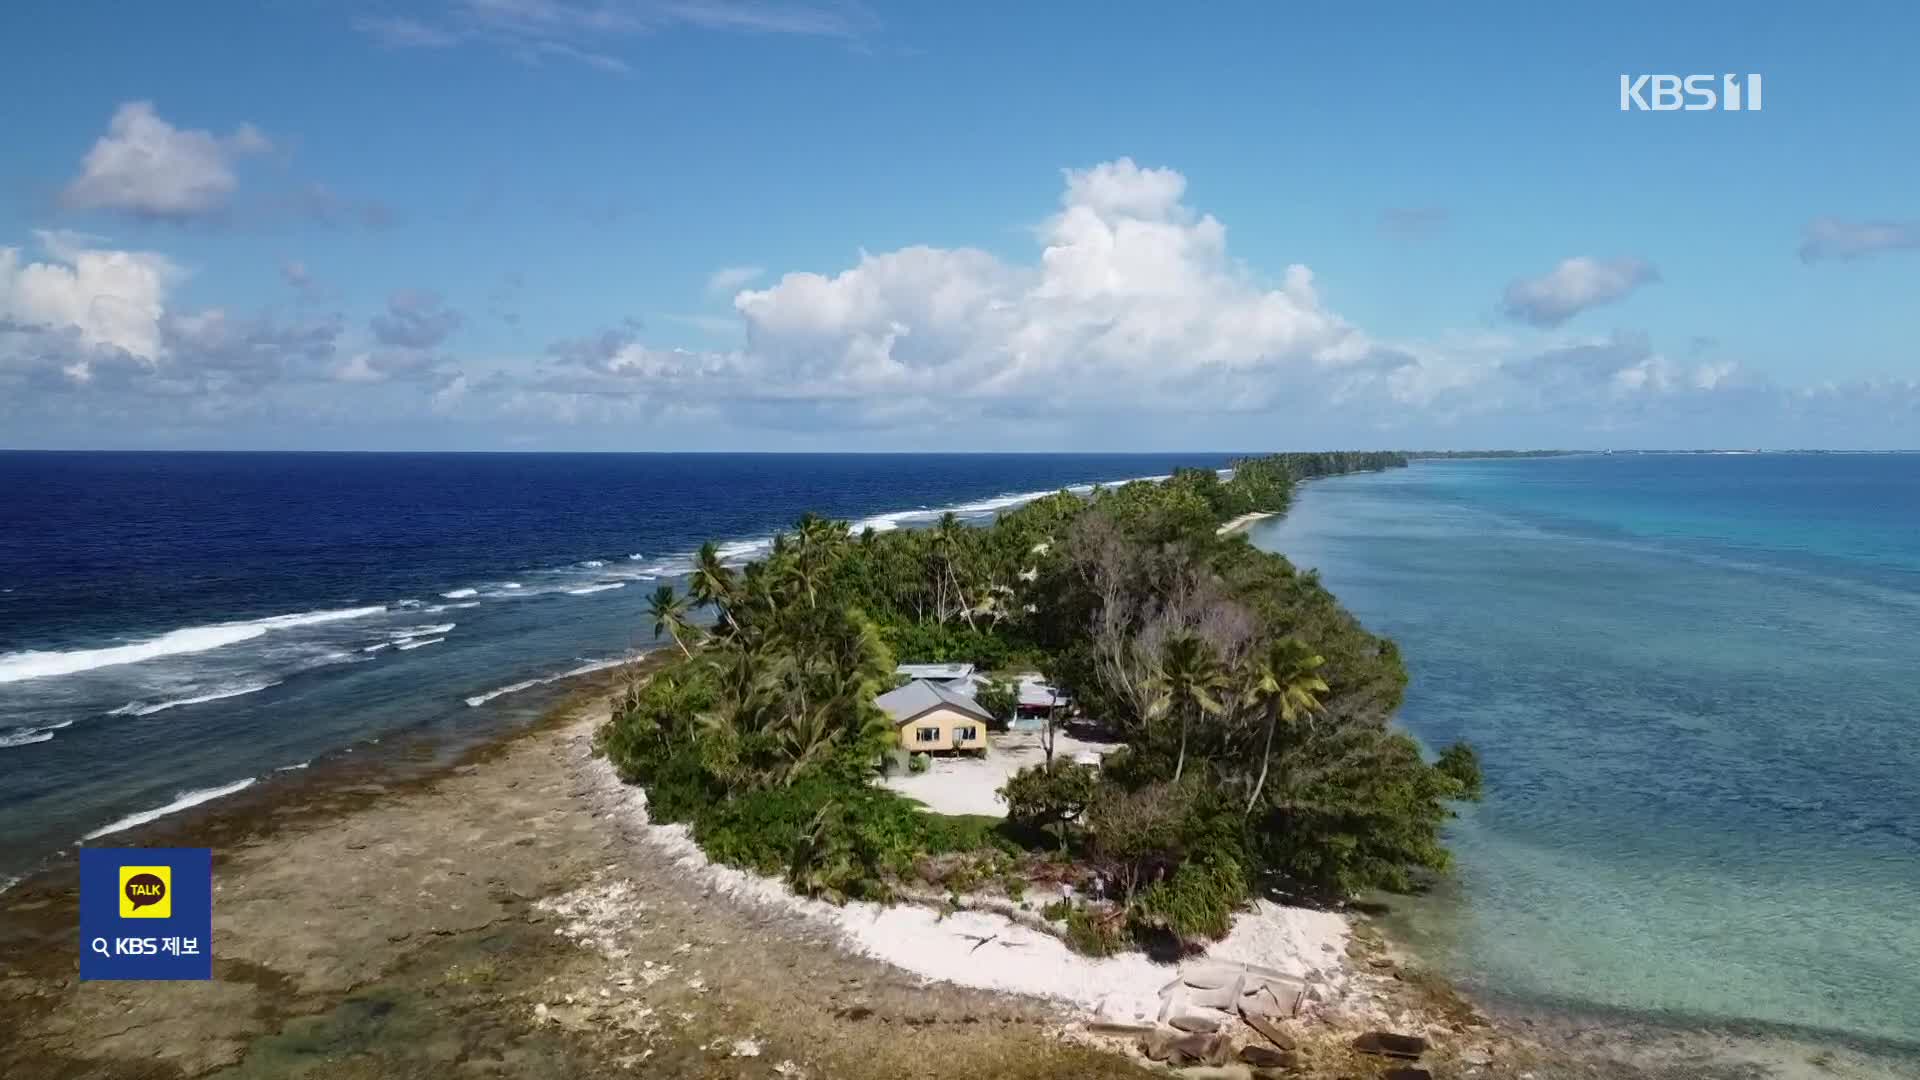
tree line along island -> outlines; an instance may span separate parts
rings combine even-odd
[[[654,820],[685,823],[709,859],[784,879],[797,893],[818,898],[988,903],[1095,956],[1135,948],[1177,957],[1227,933],[1235,912],[1256,896],[1326,904],[1372,889],[1404,890],[1448,866],[1441,831],[1455,801],[1479,797],[1479,764],[1468,746],[1448,746],[1433,760],[1391,722],[1407,680],[1395,645],[1365,630],[1316,579],[1221,526],[1251,514],[1284,514],[1302,480],[1406,465],[1404,454],[1353,453],[1281,454],[1235,461],[1229,473],[1184,469],[1168,478],[1045,496],[973,528],[948,515],[930,529],[851,533],[847,523],[806,515],[759,560],[735,569],[706,544],[683,595],[663,586],[650,601],[655,632],[673,639],[673,658],[620,691],[596,743],[626,781],[644,786]],[[1004,778],[1004,815],[940,815],[876,781],[889,770],[923,767],[878,699],[896,689],[898,661],[965,664],[986,672],[1036,671],[1073,706],[1061,722],[1104,752],[1090,760],[1051,752],[1055,709],[1047,713],[1046,754]],[[978,696],[982,715],[1011,716],[1009,685],[986,681]]]

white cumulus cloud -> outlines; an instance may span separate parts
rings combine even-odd
[[[162,254],[100,248],[92,238],[68,232],[41,231],[35,234],[45,254],[45,261],[26,261],[19,247],[0,248],[0,315],[18,322],[58,330],[72,330],[85,345],[111,347],[145,361],[155,360],[162,350],[162,318],[168,288],[183,276],[179,268]]]
[[[148,218],[183,220],[221,212],[238,183],[233,164],[238,157],[269,151],[271,143],[254,127],[245,123],[225,137],[203,130],[178,129],[159,116],[151,102],[135,101],[122,104],[112,118],[108,132],[95,143],[82,162],[81,172],[64,188],[62,199],[69,207],[117,211]]]
[[[1659,280],[1658,272],[1650,262],[1635,258],[1598,259],[1583,256],[1565,259],[1549,272],[1535,277],[1517,279],[1508,285],[1504,299],[1504,309],[1509,317],[1537,326],[1548,327],[1557,326],[1583,311],[1595,306],[1619,301],[1641,286]]]
[[[702,359],[703,379],[752,380],[761,395],[862,402],[897,413],[905,403],[1018,398],[1032,405],[1061,400],[1155,410],[1191,407],[1258,408],[1270,403],[1290,377],[1359,365],[1374,358],[1375,344],[1323,305],[1306,266],[1288,266],[1277,283],[1262,281],[1228,256],[1225,226],[1183,203],[1186,181],[1180,173],[1120,160],[1066,173],[1061,208],[1038,228],[1040,248],[1035,264],[1013,264],[985,251],[918,246],[861,255],[856,265],[834,274],[790,272],[764,289],[740,292],[733,301],[749,336],[744,351]],[[656,386],[672,384],[674,370],[656,360],[643,366]]]

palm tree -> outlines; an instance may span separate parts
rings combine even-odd
[[[935,563],[936,597],[944,598],[947,587],[951,585],[955,605],[969,626],[973,626],[972,610],[955,570],[955,554],[962,542],[962,525],[954,512],[948,511],[942,515],[932,532],[931,550]],[[944,622],[946,615],[945,599],[937,599],[937,617]]]
[[[1172,635],[1165,641],[1154,685],[1156,693],[1149,710],[1149,719],[1172,712],[1180,719],[1179,750],[1173,780],[1177,782],[1183,773],[1191,721],[1202,715],[1217,715],[1224,709],[1217,694],[1228,686],[1227,675],[1211,645],[1193,633],[1184,631]]]
[[[747,734],[757,733],[767,727],[778,706],[778,688],[784,667],[783,658],[764,656],[756,651],[741,648],[724,650],[710,664],[718,699],[711,713],[718,726]]]
[[[832,563],[848,540],[846,523],[823,518],[812,512],[807,512],[796,522],[793,542],[790,547],[792,556],[785,568],[784,579],[800,594],[805,594],[809,610],[816,608],[819,590],[829,582]]]
[[[765,578],[769,592],[777,595],[769,597],[769,610],[803,600],[809,610],[816,608],[818,590],[824,579],[823,568],[813,560],[802,558],[789,552],[777,560],[769,562]]]
[[[843,734],[843,729],[835,725],[833,717],[827,706],[802,711],[790,717],[786,725],[778,733],[780,751],[788,760],[782,771],[783,785],[788,786],[809,767],[832,750]]]
[[[1288,637],[1270,642],[1253,669],[1248,695],[1265,707],[1266,727],[1260,770],[1249,797],[1246,813],[1250,815],[1258,801],[1268,775],[1275,729],[1282,720],[1290,729],[1302,718],[1322,710],[1320,695],[1330,692],[1328,685],[1316,672],[1326,662],[1299,638]]]
[[[845,522],[826,519],[813,512],[809,511],[796,521],[796,548],[804,555],[826,556],[835,553],[847,540],[848,528]]]
[[[690,635],[692,628],[687,619],[688,607],[686,599],[677,595],[671,586],[663,585],[658,587],[650,597],[648,603],[648,613],[654,620],[653,632],[656,638],[664,633],[669,635],[687,658],[691,659],[691,654],[683,639],[683,635]]]
[[[715,608],[736,634],[740,634],[740,628],[731,611],[736,584],[732,570],[725,566],[718,555],[716,544],[710,540],[701,545],[695,560],[694,571],[688,582],[688,594],[697,605]]]
[[[777,583],[769,567],[773,565],[770,561],[757,561],[747,564],[742,576],[742,587],[748,606],[762,608],[770,614],[778,609],[778,599],[775,594]]]

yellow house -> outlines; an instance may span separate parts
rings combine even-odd
[[[992,715],[969,696],[922,678],[877,697],[876,702],[892,719],[900,746],[908,752],[937,751],[984,751],[988,748],[987,731]]]

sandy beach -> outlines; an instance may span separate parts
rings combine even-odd
[[[1244,531],[1260,521],[1277,516],[1273,513],[1256,511],[1243,514],[1231,519],[1219,527],[1217,531],[1219,535],[1228,535]]]

